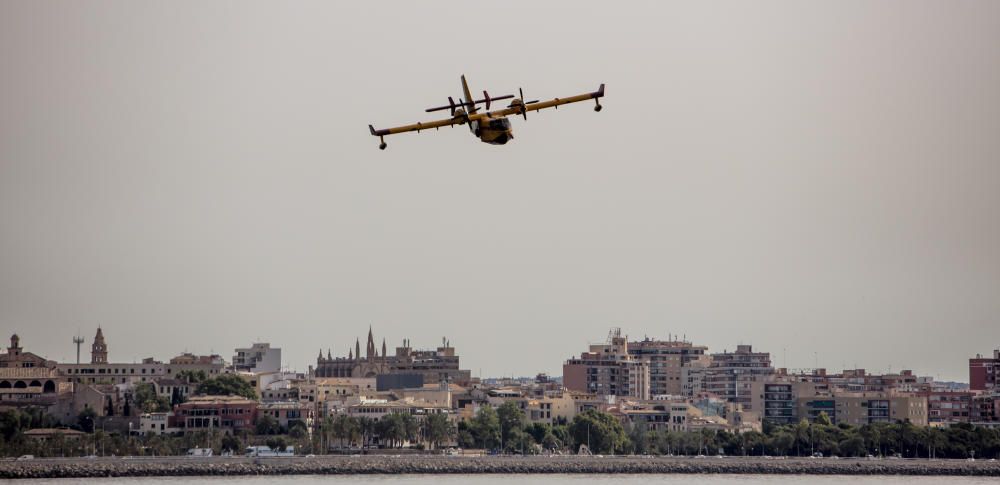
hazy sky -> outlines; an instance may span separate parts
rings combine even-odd
[[[103,325],[112,360],[167,359],[184,350],[232,357],[232,349],[262,339],[282,348],[286,362],[303,371],[320,348],[342,354],[372,326],[393,348],[406,336],[418,347],[433,347],[446,335],[475,375],[561,373],[562,361],[619,326],[632,337],[680,334],[717,352],[745,342],[772,353],[776,366],[913,370],[943,379],[967,380],[967,358],[1000,347],[1000,1],[676,2],[1,2],[0,7],[0,330],[19,333],[26,349],[56,359],[73,359],[72,336],[80,330],[90,345],[96,325]],[[383,153],[365,125],[383,127],[427,119],[422,110],[459,95],[462,72],[475,89],[545,98],[588,92],[607,82],[603,113],[584,103],[513,120],[515,139],[505,147],[482,144],[463,127],[390,137]]]

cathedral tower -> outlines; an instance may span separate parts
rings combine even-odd
[[[108,362],[107,357],[107,348],[101,327],[98,327],[92,346],[92,364],[104,364]]]
[[[370,327],[367,341],[366,354],[366,359],[370,362],[374,360],[377,355],[371,327]]]

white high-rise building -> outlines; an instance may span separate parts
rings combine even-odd
[[[278,372],[281,368],[281,348],[272,348],[269,343],[254,343],[248,348],[239,348],[235,349],[235,354],[232,360],[233,364],[234,370],[239,371],[258,373],[269,372]]]

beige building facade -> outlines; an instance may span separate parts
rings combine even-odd
[[[709,359],[706,353],[707,347],[694,345],[690,342],[683,340],[658,340],[646,338],[640,341],[633,341],[628,343],[628,352],[634,359],[648,363],[650,376],[649,380],[650,396],[685,396],[684,376],[683,369],[690,366],[695,362],[708,363]]]
[[[563,364],[563,384],[569,390],[605,396],[626,397],[645,400],[650,398],[650,367],[648,362],[636,359],[629,354],[627,337],[622,336],[620,329],[612,329],[605,344],[591,345],[588,352],[582,353],[579,358],[571,358]]]
[[[821,413],[826,413],[835,424],[845,424],[859,426],[875,423],[909,422],[916,426],[928,426],[928,412],[926,397],[909,394],[881,393],[842,393],[831,396],[813,397],[803,397],[798,399],[798,415],[806,419],[813,419]]]

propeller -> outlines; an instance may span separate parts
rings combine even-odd
[[[524,101],[523,89],[519,87],[519,93],[521,104],[521,113],[525,121],[527,120],[527,114],[526,105],[539,102],[539,100]]]
[[[461,98],[459,98],[458,103],[452,110],[452,118],[461,117],[464,121],[463,123],[469,123],[469,118],[468,111],[464,108],[469,105]],[[462,111],[456,111],[460,109]]]

